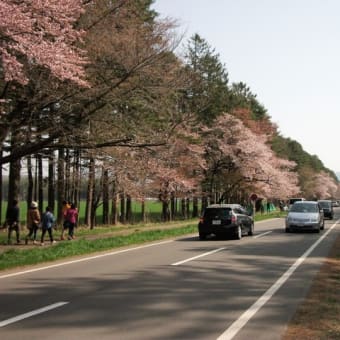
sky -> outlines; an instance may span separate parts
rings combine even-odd
[[[184,34],[183,46],[194,33],[199,33],[220,56],[220,60],[225,66],[229,76],[230,84],[234,82],[245,82],[267,110],[272,122],[277,124],[281,135],[298,141],[307,152],[313,155],[317,155],[326,167],[336,172],[340,172],[340,0],[159,0],[155,0],[153,7],[161,16],[176,19],[178,23],[178,34]]]

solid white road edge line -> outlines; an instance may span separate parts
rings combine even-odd
[[[12,273],[10,274],[0,275],[0,279],[2,279],[21,275],[25,274],[44,270],[63,266],[76,263],[87,261],[100,258],[114,255],[137,250],[160,245],[168,243],[174,242],[174,240],[166,240],[168,241],[157,242],[159,243],[154,243],[142,246],[131,248],[121,250],[107,253],[83,258],[75,260],[64,262],[61,263],[48,266],[36,268],[28,270]]]
[[[22,314],[17,316],[0,322],[0,327],[3,327],[8,325],[22,320],[36,315],[41,314],[50,310],[58,308],[65,305],[66,304],[70,303],[68,302],[60,302],[53,304],[27,313]]]
[[[171,264],[173,266],[177,266],[187,262],[189,262],[198,258],[199,258],[213,254],[223,250],[227,248],[224,247],[222,248],[216,249],[212,251],[199,255],[198,255],[194,257],[192,257],[188,259]]]
[[[246,311],[234,322],[231,325],[224,333],[217,338],[217,340],[229,340],[233,338],[246,324],[259,310],[276,292],[288,279],[294,272],[305,260],[311,253],[324,239],[332,230],[340,220],[337,220],[331,227],[299,258],[295,262],[265,293]]]
[[[254,236],[252,237],[256,239],[259,238],[260,238],[268,234],[272,233],[272,231],[269,231],[265,232],[261,234]]]

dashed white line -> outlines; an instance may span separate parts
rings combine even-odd
[[[260,238],[268,234],[272,233],[272,231],[268,231],[266,232],[265,232],[261,234],[255,236],[252,238],[258,239],[256,238]]]
[[[173,266],[177,266],[194,260],[198,258],[204,257],[218,252],[226,249],[224,246],[223,248],[219,248],[209,252],[207,252],[203,254],[192,257],[185,260],[181,261],[171,264]]]
[[[54,304],[53,304],[36,310],[13,317],[9,319],[2,321],[0,321],[0,327],[4,327],[8,325],[36,315],[41,314],[50,310],[58,308],[65,305],[69,303],[70,302],[59,302]]]

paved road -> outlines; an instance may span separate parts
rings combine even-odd
[[[296,308],[308,291],[311,282],[328,252],[340,230],[336,220],[326,222],[326,229],[319,234],[307,233],[285,234],[283,218],[256,223],[254,237],[245,237],[240,240],[215,240],[199,241],[196,235],[134,248],[128,248],[89,258],[82,258],[45,267],[36,267],[24,272],[13,271],[0,273],[0,339],[7,339],[154,339],[272,339],[279,339]],[[338,209],[336,218],[340,217]]]

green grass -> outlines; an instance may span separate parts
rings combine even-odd
[[[70,242],[69,241],[61,242],[50,247],[35,247],[28,249],[16,249],[12,248],[0,254],[0,270],[8,269],[19,266],[32,265],[44,262],[48,262],[73,256],[93,253],[130,245],[135,244],[140,244],[168,238],[175,237],[196,232],[197,228],[197,224],[189,224],[180,227],[176,227],[169,229],[162,229],[135,231],[131,234],[92,239],[79,238]]]
[[[69,257],[93,253],[130,245],[140,244],[194,233],[197,233],[197,225],[198,219],[190,219],[192,220],[170,222],[166,224],[162,223],[157,223],[130,225],[102,226],[91,229],[84,227],[80,227],[76,229],[76,233],[77,239],[71,242],[65,241],[52,246],[48,246],[44,247],[36,246],[28,248],[13,246],[6,251],[7,231],[3,229],[0,235],[0,244],[2,248],[2,252],[0,252],[0,270],[52,261]],[[286,213],[275,212],[265,214],[255,214],[255,221],[259,221],[271,218],[283,217]],[[60,233],[59,229],[54,232],[55,239],[59,239]],[[21,239],[23,240],[27,232],[26,230],[21,232]],[[40,238],[40,229],[38,232],[38,241]],[[46,244],[48,244],[48,236],[46,235]]]

